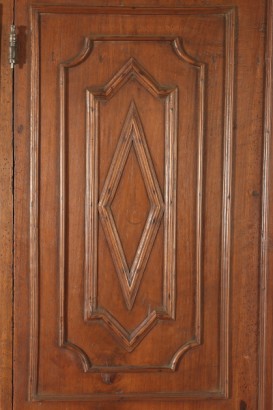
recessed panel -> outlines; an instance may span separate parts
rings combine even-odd
[[[39,50],[39,66],[33,66],[33,75],[40,84],[40,100],[48,102],[40,112],[32,107],[36,126],[32,138],[35,148],[33,155],[32,192],[39,213],[32,215],[32,263],[31,267],[32,307],[30,386],[32,397],[59,400],[68,395],[73,400],[136,397],[226,397],[228,393],[229,371],[229,283],[231,140],[233,61],[233,24],[234,14],[232,9],[164,9],[129,9],[124,13],[118,8],[108,8],[106,13],[100,8],[81,9],[64,7],[49,9],[38,7],[32,10],[34,44]],[[56,41],[48,42],[46,35],[49,30]],[[55,82],[47,83],[48,72],[55,77]],[[49,302],[55,315],[47,315]],[[202,366],[202,378],[197,377]]]

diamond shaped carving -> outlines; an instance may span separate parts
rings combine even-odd
[[[150,211],[150,202],[136,154],[132,144],[126,163],[113,200],[111,204],[111,209],[129,268],[131,268],[133,263],[140,240]],[[123,117],[126,118],[127,111]],[[147,137],[146,132],[145,133],[145,137]]]
[[[154,79],[135,59],[131,57],[124,65],[104,86],[88,89],[86,94],[87,114],[87,131],[86,210],[85,237],[86,249],[85,272],[85,320],[102,320],[119,343],[128,351],[132,351],[160,320],[169,320],[175,318],[175,254],[176,232],[176,172],[177,150],[177,115],[178,91],[176,87],[168,87],[159,85]],[[164,199],[161,192],[149,150],[140,116],[133,95],[106,179],[102,191],[99,196],[98,187],[99,137],[100,101],[108,102],[128,81],[136,81],[155,98],[163,100],[165,111],[164,115],[165,125],[165,164]],[[141,281],[145,279],[145,270],[162,218],[164,218],[164,262],[163,271],[155,274],[163,276],[163,288],[161,305],[149,311],[140,323],[132,330],[127,330],[114,315],[98,302],[98,269],[97,265],[98,243],[98,225],[100,220],[108,244],[127,309],[133,309]],[[131,266],[128,265],[111,207],[119,185],[131,150],[134,150],[148,197],[150,206],[146,222]]]
[[[120,137],[115,154],[104,185],[98,207],[101,220],[119,279],[122,290],[128,309],[132,308],[153,243],[160,224],[164,208],[163,199],[157,179],[146,141],[142,124],[134,101],[132,101]],[[113,200],[130,151],[132,147],[135,151],[150,201],[150,210],[131,268],[129,268],[111,210],[111,204]]]

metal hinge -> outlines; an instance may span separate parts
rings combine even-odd
[[[17,39],[16,30],[16,26],[12,24],[10,27],[9,47],[9,62],[13,70],[14,66],[17,62]]]

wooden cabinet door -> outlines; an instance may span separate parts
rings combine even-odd
[[[19,65],[15,69],[15,281],[14,409],[125,409],[256,410],[263,399],[263,361],[263,339],[259,340],[259,300],[262,157],[264,122],[264,109],[266,5],[264,0],[204,1],[119,1],[37,1],[23,0],[16,3],[16,21],[22,40]]]

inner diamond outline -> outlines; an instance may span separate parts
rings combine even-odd
[[[119,280],[124,298],[128,309],[132,309],[141,281],[144,271],[152,249],[161,221],[164,210],[164,204],[160,188],[149,151],[140,117],[134,101],[132,101],[128,112],[125,121],[109,171],[104,184],[98,206],[98,209],[101,221]],[[129,268],[127,262],[124,251],[111,209],[111,205],[113,201],[129,155],[132,146],[134,148],[140,169],[147,192],[150,203],[150,210],[137,249],[131,268]]]

